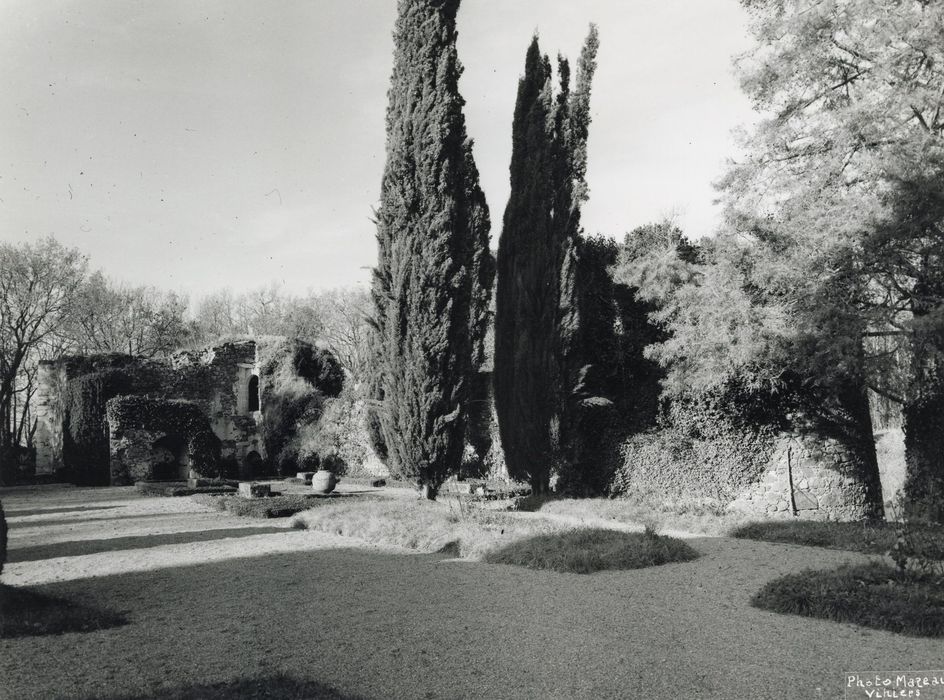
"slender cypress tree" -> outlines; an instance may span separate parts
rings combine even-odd
[[[550,60],[541,54],[537,36],[533,39],[526,56],[524,77],[520,80],[513,124],[513,148],[510,170],[511,190],[499,245],[496,310],[495,369],[495,401],[507,467],[512,477],[528,479],[535,493],[547,492],[553,471],[568,458],[567,445],[573,441],[574,410],[580,363],[575,342],[579,327],[576,281],[576,258],[580,227],[580,203],[586,199],[586,145],[589,123],[589,97],[598,43],[596,28],[592,25],[579,62],[576,91],[570,91],[570,69],[566,59],[558,58],[560,88],[555,98]]]
[[[488,245],[489,217],[466,132],[458,86],[461,67],[457,57],[455,20],[460,0],[398,0],[398,17],[394,34],[395,52],[387,114],[387,158],[377,219],[378,258],[373,287],[375,310],[375,382],[372,390],[379,403],[377,413],[388,453],[388,465],[394,474],[415,480],[427,496],[432,498],[449,473],[458,469],[462,454],[470,376],[479,361],[493,273]]]

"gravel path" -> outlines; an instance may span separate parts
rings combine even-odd
[[[0,698],[200,697],[198,689],[217,684],[224,697],[243,697],[246,679],[266,680],[283,689],[282,697],[442,698],[842,698],[843,671],[896,671],[944,667],[944,644],[827,622],[772,614],[750,608],[748,599],[765,581],[803,567],[826,567],[864,557],[819,549],[716,538],[696,538],[688,541],[704,555],[696,561],[628,572],[605,572],[587,576],[538,572],[411,553],[315,532],[273,529],[273,523],[214,514],[186,499],[142,498],[122,489],[0,490],[11,520],[11,563],[3,575],[4,584],[39,584],[37,590],[127,614],[128,625],[92,633],[0,640]],[[75,547],[74,554],[44,547]]]

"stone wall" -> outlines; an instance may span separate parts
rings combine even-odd
[[[775,518],[798,518],[812,520],[859,520],[871,516],[868,494],[869,485],[860,478],[861,470],[858,464],[858,457],[837,440],[816,435],[792,433],[782,435],[778,440],[771,460],[761,479],[747,488],[728,506],[729,510],[766,519]]]
[[[36,431],[33,439],[36,452],[35,470],[36,475],[50,475],[63,468],[63,438],[62,391],[66,378],[65,367],[59,363],[40,362],[38,372],[38,387],[35,399],[34,414],[36,421]]]
[[[110,442],[110,468],[113,485],[127,485],[143,480],[153,480],[167,475],[155,474],[155,468],[161,456],[156,454],[155,443],[168,436],[166,432],[137,429],[124,429],[117,433],[112,428]],[[174,476],[179,479],[188,478],[187,459],[183,455],[182,466]]]
[[[36,471],[38,475],[53,473],[69,466],[63,450],[67,420],[63,405],[66,388],[72,380],[106,368],[119,368],[132,374],[147,375],[148,379],[137,392],[159,397],[185,399],[199,406],[210,422],[214,432],[221,442],[222,458],[237,462],[242,473],[248,469],[247,462],[265,458],[265,450],[261,434],[261,414],[259,410],[249,411],[249,380],[259,374],[256,345],[252,340],[227,343],[197,351],[183,351],[161,360],[114,355],[64,358],[59,361],[41,363],[37,396]],[[151,452],[152,436],[141,435],[141,439],[151,439],[141,456]]]

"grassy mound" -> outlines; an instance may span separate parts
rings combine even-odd
[[[562,572],[589,574],[597,571],[635,569],[696,559],[700,554],[683,541],[673,538],[659,535],[648,529],[643,533],[631,533],[602,529],[576,529],[560,533],[540,535],[521,540],[485,555],[484,560],[489,563],[510,564],[535,569],[544,569]]]
[[[773,521],[746,524],[731,531],[731,536],[739,538],[861,552],[871,554],[885,554],[893,548],[896,542],[895,522],[825,522],[803,521]],[[909,530],[913,531],[916,540],[921,543],[921,555],[929,559],[944,560],[944,526],[928,524],[909,524]]]
[[[0,584],[0,638],[6,638],[47,635],[71,632],[89,632],[124,625],[127,621],[124,616],[116,613],[95,609],[66,600],[46,595],[27,589],[8,586]]]
[[[833,570],[807,570],[771,581],[750,600],[753,606],[770,611],[852,623],[868,627],[915,636],[944,637],[944,579],[909,573],[903,574],[884,564],[871,563],[857,566],[845,565]]]

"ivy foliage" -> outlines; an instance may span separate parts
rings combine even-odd
[[[73,378],[64,384],[62,396],[63,436],[63,458],[76,484],[87,485],[106,485],[110,484],[109,461],[109,439],[106,418],[106,405],[109,400],[120,395],[144,393],[155,390],[158,385],[158,376],[153,364],[126,356],[114,354],[79,358],[66,358],[63,362]]]
[[[106,405],[107,418],[113,432],[119,437],[125,430],[142,430],[180,436],[187,442],[190,468],[202,477],[216,478],[221,476],[220,442],[211,427],[208,419],[200,407],[191,401],[147,396],[121,396],[109,400]]]

